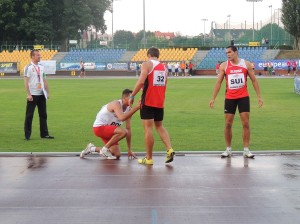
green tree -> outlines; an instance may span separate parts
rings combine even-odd
[[[115,32],[114,37],[114,42],[115,46],[126,46],[127,44],[131,44],[134,40],[134,36],[132,32],[131,31],[119,30]]]
[[[52,22],[48,19],[52,17],[52,12],[49,8],[47,0],[42,0],[32,1],[28,0],[28,1],[23,2],[22,7],[25,16],[27,17],[23,17],[20,19],[20,23],[19,30],[22,30],[26,35],[28,39],[33,40],[38,43],[42,43],[53,39],[54,33]]]
[[[93,25],[97,31],[101,31],[103,34],[106,29],[104,18],[104,14],[111,4],[111,0],[0,0],[0,31],[2,40],[20,41],[25,40],[41,43],[54,40],[57,41],[61,41],[66,46],[67,41],[70,39],[79,39],[78,29],[86,30]]]
[[[20,20],[21,2],[17,0],[1,0],[0,3],[0,30],[1,36],[0,38],[4,41],[8,41],[15,40],[15,38],[19,38],[23,36],[21,30],[20,32],[19,26]]]
[[[285,29],[288,32],[294,37],[294,48],[298,50],[300,50],[300,0],[282,0],[282,16],[281,20],[284,25]]]

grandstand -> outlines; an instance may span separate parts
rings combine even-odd
[[[212,48],[198,65],[196,69],[214,69],[217,63],[222,61],[226,61],[227,59],[225,52],[225,48]],[[240,47],[239,49],[238,47],[239,56],[249,61],[251,61],[263,59],[263,55],[267,52],[267,47]]]
[[[197,52],[199,50],[196,48],[188,48],[185,50],[184,50],[181,48],[168,48],[166,49],[160,49],[160,60],[163,61],[183,61],[181,60],[187,61],[191,61]],[[147,59],[147,54],[146,56],[147,49],[140,49],[134,56],[131,60],[133,62],[137,62],[146,61]]]
[[[147,60],[147,56],[146,55],[147,49],[141,49],[137,51],[128,51],[125,49],[73,49],[69,52],[57,52],[57,50],[40,50],[41,54],[42,60],[56,60],[56,74],[70,74],[69,72],[65,73],[60,73],[63,71],[74,71],[79,70],[79,62],[82,61],[93,64],[92,67],[87,68],[87,70],[90,74],[97,75],[99,71],[110,70],[119,71],[130,70],[135,70],[132,66]],[[216,65],[218,62],[227,60],[225,52],[225,47],[216,47],[209,50],[199,50],[196,48],[189,48],[185,49],[181,48],[160,48],[160,60],[166,62],[192,61],[195,65],[196,75],[211,73],[208,70],[214,70]],[[269,49],[264,46],[255,46],[249,47],[239,46],[238,49],[240,57],[253,62],[263,60],[261,61],[274,60],[281,51],[278,49]],[[21,75],[23,74],[24,67],[30,62],[30,50],[15,50],[11,52],[5,50],[0,53],[0,62],[14,62],[18,63],[18,67]]]
[[[63,63],[71,63],[83,61],[85,62],[104,63],[114,63],[119,62],[126,50],[124,49],[74,49],[69,52],[63,58],[60,62]]]
[[[5,50],[1,52],[0,53],[0,62],[14,62],[18,63],[19,69],[20,69],[20,73],[23,74],[24,68],[29,62],[30,64],[30,50],[15,50],[11,52]],[[53,57],[57,52],[57,50],[41,50],[41,56],[42,60],[51,60]]]

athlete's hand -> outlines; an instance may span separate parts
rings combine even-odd
[[[134,103],[134,99],[130,98],[128,102],[130,107],[132,107],[133,103]]]
[[[140,99],[136,105],[136,108],[140,109],[141,104],[141,100]]]
[[[137,155],[136,157],[135,153],[133,153],[130,149],[128,152],[128,158],[131,159],[137,159]]]
[[[210,108],[214,108],[214,104],[215,100],[211,99],[213,100],[210,100],[209,105]]]

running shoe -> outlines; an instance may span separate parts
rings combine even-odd
[[[248,150],[243,152],[243,156],[246,158],[253,158],[256,156],[249,151],[251,150]]]
[[[221,154],[221,158],[230,157],[232,156],[232,154],[231,150],[226,150]]]
[[[91,143],[89,143],[85,149],[80,153],[80,158],[83,158],[87,155],[92,153],[91,148],[92,147],[93,147],[95,146]]]
[[[116,157],[112,155],[110,151],[108,151],[110,150],[104,147],[100,150],[100,156],[102,154],[104,156],[108,159],[112,159],[112,160],[116,159]]]
[[[149,165],[153,165],[153,160],[151,159],[148,160],[146,157],[142,159],[138,159],[138,163],[141,164]]]
[[[173,161],[175,154],[174,150],[173,149],[169,149],[167,152],[167,154],[166,158],[165,163],[169,163]]]

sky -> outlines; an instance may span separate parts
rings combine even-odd
[[[206,33],[210,32],[212,20],[224,27],[224,23],[231,28],[235,25],[241,28],[241,24],[246,24],[253,28],[253,3],[246,0],[185,0],[181,1],[177,0],[145,0],[145,30],[153,32],[155,31],[180,33],[183,36],[195,36],[201,33]],[[114,32],[118,30],[124,30],[134,32],[138,32],[143,29],[143,0],[114,0],[113,9],[113,28]],[[271,17],[271,12],[277,15],[282,4],[282,0],[262,0],[264,1],[254,3],[254,14],[255,28],[261,24],[270,23]],[[112,34],[112,14],[107,11],[104,16],[108,34]],[[274,16],[273,21],[277,22],[278,17]],[[202,20],[207,18],[207,22]]]

